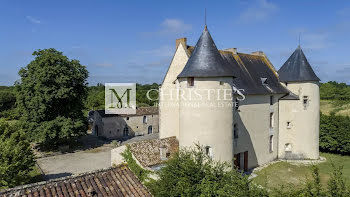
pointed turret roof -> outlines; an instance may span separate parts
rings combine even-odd
[[[298,46],[298,47],[289,58],[278,71],[280,81],[283,82],[289,82],[308,81],[320,81],[320,80],[316,75],[313,70],[311,66],[307,60],[300,46]]]
[[[196,45],[190,57],[181,73],[177,76],[180,77],[233,77],[233,70],[226,63],[220,54],[206,26]]]

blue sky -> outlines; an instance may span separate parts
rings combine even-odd
[[[301,33],[301,45],[314,70],[323,82],[334,80],[350,84],[350,1],[283,1],[258,0],[246,1],[179,1],[93,1],[85,0],[67,1],[63,0],[57,1],[25,1],[5,0],[0,2],[0,85],[11,85],[19,78],[17,73],[20,68],[25,66],[34,58],[31,54],[35,49],[54,48],[61,51],[70,58],[78,59],[90,71],[89,83],[93,85],[99,82],[116,82],[161,83],[170,62],[175,49],[175,39],[181,37],[187,37],[189,45],[195,45],[203,29],[204,23],[204,9],[207,8],[207,22],[209,30],[219,49],[237,47],[238,51],[248,53],[259,50],[264,51],[277,69],[285,62],[298,45],[298,34]]]

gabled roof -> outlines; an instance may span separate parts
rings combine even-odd
[[[289,58],[278,71],[280,81],[285,82],[290,82],[309,81],[319,81],[321,80],[317,77],[308,61],[307,60],[300,46],[298,46],[298,47]]]
[[[152,196],[149,192],[126,165],[122,165],[118,167],[106,169],[75,176],[66,177],[44,182],[37,183],[29,185],[20,186],[10,189],[0,191],[0,195],[5,197],[10,196],[59,196]]]
[[[196,45],[193,52],[190,57],[181,73],[178,76],[178,78],[185,77],[234,77],[233,73],[232,68],[226,65],[219,52],[206,26]]]

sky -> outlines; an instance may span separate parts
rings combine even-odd
[[[19,79],[18,72],[20,68],[24,67],[33,60],[32,54],[36,49],[55,48],[71,59],[78,59],[89,71],[88,81],[91,86],[97,83],[115,82],[161,83],[175,51],[175,39],[185,36],[189,45],[195,45],[204,27],[204,10],[207,9],[207,22],[208,28],[216,44],[219,49],[232,48],[237,48],[238,52],[249,53],[256,51],[264,51],[276,69],[279,69],[297,47],[299,40],[299,33],[301,46],[312,67],[323,83],[332,80],[350,84],[350,1],[297,1],[245,0],[188,1],[175,0],[149,1],[67,0],[54,1],[40,0],[27,1],[9,0],[1,0],[0,5],[0,85],[13,85],[15,81]]]

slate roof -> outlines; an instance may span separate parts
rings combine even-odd
[[[130,116],[136,116],[153,115],[157,115],[159,112],[158,107],[138,107],[136,110],[136,114],[105,114],[105,110],[96,110],[97,114],[98,112],[101,117],[112,117],[119,116],[123,117]]]
[[[299,100],[299,96],[291,92],[288,92],[290,93],[280,98],[280,100]]]
[[[310,81],[319,81],[321,80],[317,77],[308,61],[305,56],[300,46],[298,46],[298,47],[278,71],[280,81],[285,82],[291,82]]]
[[[122,165],[118,167],[106,169],[77,176],[74,176],[57,179],[51,181],[22,186],[6,190],[0,191],[0,197],[19,196],[31,196],[50,197],[57,196],[61,197],[74,196],[130,196],[137,197],[152,196],[146,188],[142,184],[126,165]]]
[[[160,157],[160,149],[161,147],[165,147],[170,157],[179,150],[179,143],[175,136],[174,137],[170,137],[161,139],[156,139],[141,141],[130,144],[130,149],[133,154],[138,161],[139,161],[142,166],[147,167],[155,166],[163,163],[164,162]]]
[[[178,76],[178,78],[183,77],[232,77],[234,76],[232,68],[228,67],[222,58],[208,30],[206,26],[202,33],[198,41],[183,70]]]
[[[246,95],[251,95],[274,94],[285,94],[290,92],[280,84],[278,77],[274,68],[265,55],[256,55],[240,53],[234,53],[229,51],[219,50],[220,53],[225,62],[233,71],[233,75],[237,77],[233,79],[235,85],[237,89],[244,89],[243,94]],[[193,47],[188,45],[187,49],[191,55],[193,51]],[[262,78],[266,78],[266,85],[263,85]]]

